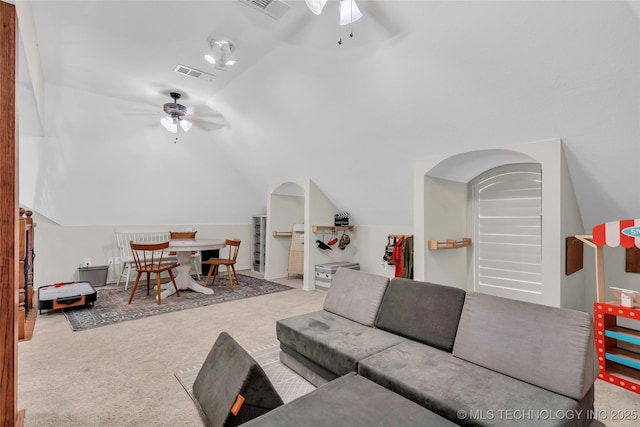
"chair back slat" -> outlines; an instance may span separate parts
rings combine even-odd
[[[169,245],[169,241],[158,243],[137,243],[131,240],[130,245],[134,262],[137,270],[139,271],[146,271],[152,269],[157,269],[161,268],[164,261],[164,251]]]
[[[239,250],[240,244],[241,244],[241,240],[237,238],[233,238],[235,239],[226,239],[225,243],[228,247],[229,245],[229,250],[228,257],[229,261],[235,263],[236,261]]]
[[[169,231],[164,229],[158,230],[147,230],[125,229],[115,229],[116,239],[116,243],[123,262],[133,261],[133,254],[129,243],[132,241],[136,243],[157,243],[170,240]]]

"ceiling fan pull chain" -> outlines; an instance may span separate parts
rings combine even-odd
[[[350,15],[350,37],[353,38],[353,0],[349,0],[351,1]]]

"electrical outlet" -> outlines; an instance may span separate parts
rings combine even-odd
[[[91,265],[91,259],[89,258],[85,258],[84,261],[84,266],[87,267]]]
[[[121,258],[119,257],[115,257],[115,264],[119,265],[120,263],[121,265]]]

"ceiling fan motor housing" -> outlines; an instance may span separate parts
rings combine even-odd
[[[175,92],[171,92],[170,95],[175,101],[171,103],[164,103],[164,112],[172,116],[176,116],[181,117],[187,115],[187,108],[183,105],[177,103],[177,100],[181,98],[181,94]]]

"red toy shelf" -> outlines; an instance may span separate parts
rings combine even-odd
[[[610,383],[640,394],[640,331],[627,328],[617,325],[619,317],[640,321],[640,309],[622,306],[616,302],[594,302],[595,341],[599,367],[599,378]]]

